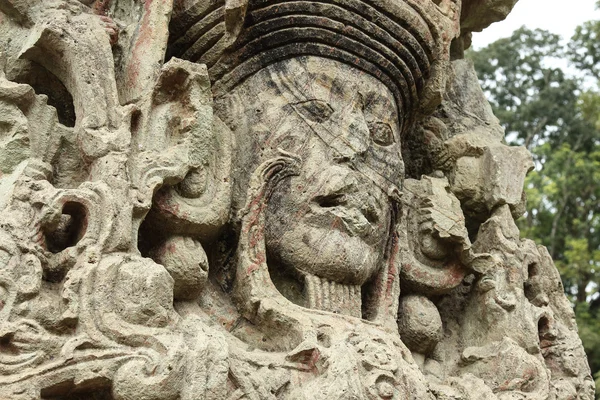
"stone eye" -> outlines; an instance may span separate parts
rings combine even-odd
[[[371,139],[377,144],[383,146],[389,146],[396,142],[395,141],[393,131],[389,124],[381,122],[369,122],[367,123],[370,133]]]
[[[306,118],[314,122],[321,123],[329,119],[334,111],[330,105],[323,101],[314,99],[294,104],[294,108]]]

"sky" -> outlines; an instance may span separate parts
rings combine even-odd
[[[600,19],[600,10],[595,9],[596,0],[519,0],[512,12],[504,21],[493,24],[482,32],[473,34],[473,48],[478,49],[498,39],[506,37],[519,27],[525,25],[530,28],[542,28],[561,35],[565,39],[571,38],[577,26],[588,20]]]

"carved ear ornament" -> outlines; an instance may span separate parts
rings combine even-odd
[[[236,281],[234,291],[239,301],[242,306],[252,307],[265,298],[277,298],[281,297],[270,279],[266,259],[266,250],[264,240],[265,210],[273,188],[283,179],[289,176],[298,174],[300,159],[296,156],[282,151],[280,156],[266,161],[257,168],[251,178],[246,205],[241,212],[241,219],[242,223],[238,251],[241,257],[238,261]],[[244,311],[251,320],[255,310],[248,309]]]

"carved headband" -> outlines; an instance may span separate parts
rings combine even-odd
[[[207,64],[213,85],[214,95],[226,93],[245,79],[266,66],[291,57],[311,55],[331,58],[354,66],[376,77],[389,87],[396,99],[399,111],[406,118],[423,103],[431,84],[440,86],[436,71],[449,59],[449,44],[459,33],[459,10],[455,0],[351,0],[305,1],[275,0],[235,0],[182,1],[177,2],[170,26],[171,35],[169,55]]]

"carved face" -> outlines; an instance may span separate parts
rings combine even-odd
[[[308,273],[337,282],[358,285],[368,280],[378,268],[384,256],[392,218],[392,202],[389,195],[401,187],[404,170],[401,154],[399,125],[396,104],[390,91],[378,80],[352,67],[332,60],[315,57],[302,57],[273,64],[255,75],[237,88],[226,106],[239,120],[231,122],[237,134],[239,162],[252,166],[239,174],[246,174],[281,150],[298,155],[302,160],[301,172],[278,186],[271,198],[266,217],[266,240],[270,261],[301,275]]]

